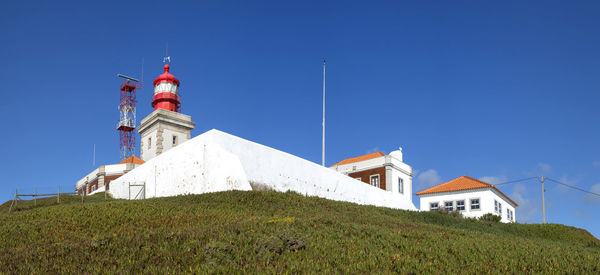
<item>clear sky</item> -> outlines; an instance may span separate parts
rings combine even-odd
[[[600,1],[387,1],[274,1],[270,2],[248,1],[141,1],[136,3],[125,1],[6,1],[0,11],[1,56],[0,77],[4,89],[0,107],[1,122],[0,147],[0,200],[9,200],[16,187],[25,192],[51,192],[60,185],[61,190],[73,190],[76,181],[92,170],[93,145],[96,144],[96,164],[111,164],[119,161],[117,124],[120,80],[117,73],[141,77],[141,59],[145,59],[145,89],[138,93],[138,121],[150,113],[151,81],[161,73],[167,41],[173,74],[180,79],[184,113],[190,115],[197,124],[192,136],[214,128],[321,163],[321,112],[322,58],[327,57],[327,142],[326,163],[330,165],[342,159],[376,151],[388,153],[402,145],[405,161],[415,169],[414,192],[465,174],[494,183],[542,175],[600,194],[600,65]],[[547,221],[581,227],[600,238],[600,198],[548,182],[546,195]],[[536,180],[504,185],[499,188],[520,204],[516,212],[518,222],[541,223],[541,186]]]

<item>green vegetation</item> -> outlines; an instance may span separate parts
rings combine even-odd
[[[135,201],[105,200],[102,194],[90,198],[82,205],[80,197],[61,198],[61,204],[57,205],[55,199],[37,203],[39,207],[27,207],[7,214],[8,204],[0,205],[0,273],[171,273],[175,272],[198,273],[213,272],[226,273],[257,272],[264,273],[285,272],[342,273],[487,273],[600,273],[600,241],[584,230],[556,224],[538,225],[506,224],[465,219],[435,212],[415,212],[373,207],[303,196],[293,193],[231,191],[217,193]]]

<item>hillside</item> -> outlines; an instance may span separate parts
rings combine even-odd
[[[296,272],[359,273],[370,272],[433,273],[437,271],[474,273],[489,272],[525,272],[600,273],[600,242],[584,230],[556,224],[534,225],[486,223],[461,219],[438,213],[422,213],[359,205],[304,196],[293,193],[230,191],[226,192],[135,201],[105,200],[102,194],[89,198],[82,205],[80,197],[63,198],[59,206],[54,199],[38,200],[38,207],[20,201],[22,209],[7,214],[9,202],[0,206],[0,273],[104,273],[125,272],[129,273],[202,272]]]

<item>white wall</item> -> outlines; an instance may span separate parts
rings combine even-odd
[[[140,158],[145,161],[147,161],[155,157],[156,156],[157,144],[157,134],[158,128],[159,127],[155,126],[153,128],[144,133],[145,135],[141,137],[143,144],[141,144],[140,152]],[[149,143],[149,138],[151,139],[150,146],[151,147],[148,147]]]
[[[179,145],[180,144],[188,140],[187,133],[184,133],[180,131],[174,131],[170,129],[166,128],[163,131],[163,143],[162,141],[163,149],[163,153],[172,148]],[[177,136],[177,144],[174,146],[172,142],[173,136]]]
[[[516,221],[515,206],[507,200],[496,191],[490,188],[483,189],[478,189],[449,192],[420,195],[420,210],[425,211],[430,211],[430,203],[434,202],[438,202],[440,207],[444,207],[446,202],[452,201],[456,211],[456,201],[461,200],[465,200],[465,210],[460,213],[466,217],[473,217],[478,218],[487,213],[491,213],[496,215],[500,215],[494,209],[494,200],[497,200],[502,205],[502,222],[510,222],[507,217],[507,208],[513,211],[513,221]],[[471,199],[477,199],[478,197],[480,204],[480,210],[471,210]]]
[[[154,158],[132,170],[128,173],[110,183],[110,194],[116,198],[132,199],[140,188],[129,185],[145,185],[145,198],[172,196],[188,194],[198,194],[230,190],[251,190],[250,186],[241,164],[236,156],[224,150],[217,144],[190,143],[186,142]]]
[[[247,183],[282,192],[290,190],[310,196],[316,196],[336,200],[396,208],[416,210],[413,204],[399,195],[369,185],[317,164],[278,150],[262,145],[213,129],[182,144],[154,158],[111,183],[110,191],[115,197],[127,198],[128,190],[128,182],[138,182],[145,181],[148,188],[147,197],[158,196],[168,196],[186,193],[200,193],[221,191],[234,189],[249,190]],[[156,165],[159,174],[163,176],[156,181],[151,179]],[[223,178],[229,178],[237,184],[222,185]],[[211,173],[212,177],[200,176]],[[156,189],[156,195],[151,191]],[[152,187],[155,182],[159,185]]]

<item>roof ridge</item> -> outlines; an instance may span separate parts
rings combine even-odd
[[[384,152],[378,151],[361,155],[344,159],[330,166],[331,167],[333,167],[339,165],[352,163],[370,159],[377,157],[385,156]]]

